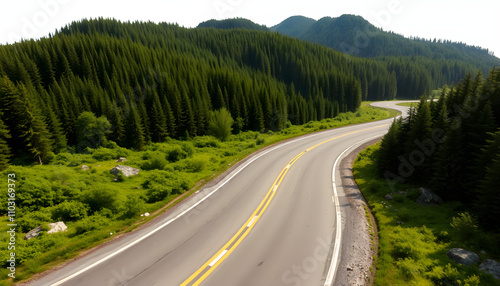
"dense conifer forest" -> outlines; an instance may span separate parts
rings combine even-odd
[[[462,202],[478,216],[484,227],[499,231],[497,219],[500,215],[500,199],[499,192],[500,180],[500,69],[495,69],[484,79],[480,72],[475,76],[468,75],[455,87],[448,92],[444,91],[439,100],[428,102],[424,95],[418,107],[412,110],[408,118],[395,121],[381,143],[378,165],[381,175],[385,176],[391,185],[398,182],[414,183],[430,187],[444,199]]]
[[[234,120],[235,130],[265,131],[282,129],[288,121],[294,125],[336,116],[340,113],[358,110],[362,100],[390,100],[398,96],[417,96],[445,84],[452,84],[472,70],[476,70],[474,66],[447,60],[403,59],[372,60],[351,57],[322,46],[290,38],[276,33],[243,29],[221,30],[210,28],[187,29],[167,23],[122,22],[103,18],[74,22],[46,38],[0,46],[0,125],[3,162],[11,158],[22,158],[42,163],[50,159],[52,154],[68,148],[78,151],[99,146],[105,137],[124,147],[140,150],[150,142],[162,142],[167,138],[185,138],[207,134],[209,112],[223,108],[227,109]],[[94,124],[93,134],[83,134],[77,123],[80,115],[90,111],[96,118],[88,117],[87,125]]]

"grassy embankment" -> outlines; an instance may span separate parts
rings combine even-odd
[[[500,281],[480,271],[477,266],[465,266],[456,264],[449,259],[446,254],[449,249],[457,247],[474,251],[480,255],[481,261],[487,258],[499,258],[500,253],[493,234],[484,232],[480,230],[462,229],[456,229],[451,226],[452,219],[465,211],[464,206],[456,202],[447,202],[439,206],[421,206],[415,202],[418,192],[418,187],[405,185],[397,185],[395,190],[391,191],[385,179],[380,178],[374,164],[380,143],[367,148],[359,154],[354,164],[354,176],[359,187],[368,202],[372,212],[375,216],[378,228],[379,244],[378,255],[375,259],[376,274],[374,284],[379,285],[500,285]],[[393,199],[389,201],[384,197],[391,192]]]
[[[221,142],[210,136],[194,138],[186,141],[170,140],[165,143],[148,145],[143,151],[132,151],[110,144],[106,147],[93,150],[86,154],[59,153],[51,164],[40,166],[12,166],[2,173],[5,179],[10,172],[16,174],[16,222],[18,226],[16,230],[16,279],[0,279],[0,285],[9,285],[51,268],[64,261],[75,257],[84,251],[129,231],[150,220],[183,197],[186,197],[248,155],[264,147],[280,141],[316,131],[389,118],[398,114],[392,110],[388,111],[371,107],[365,103],[357,113],[342,114],[334,119],[327,119],[320,122],[313,122],[300,126],[291,126],[279,132],[271,133],[246,132],[231,136],[227,142]],[[30,230],[42,224],[47,231],[47,223],[64,220],[68,227],[68,231],[56,234],[48,234],[44,231],[41,235],[28,241],[23,240],[23,236]],[[114,177],[108,170],[119,164],[140,168],[140,174],[129,178],[119,177],[117,182],[113,181]],[[7,218],[3,212],[0,227],[0,240],[6,244],[0,250],[0,257],[4,262],[9,258]],[[9,271],[2,266],[0,277],[7,277]],[[127,161],[123,163],[114,162],[118,157],[126,157]],[[146,212],[153,213],[148,217],[140,217]],[[91,168],[86,171],[82,170],[82,164]]]

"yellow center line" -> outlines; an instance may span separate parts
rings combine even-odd
[[[295,156],[281,171],[264,198],[252,214],[234,236],[216,253],[208,260],[193,274],[180,285],[182,286],[191,285],[195,286],[200,284],[234,251],[258,222],[274,197],[281,183],[293,164],[297,162],[304,154],[324,144],[346,136],[371,130],[388,126],[388,124],[378,126],[349,133],[332,138],[316,144]],[[199,275],[200,277],[196,279]]]

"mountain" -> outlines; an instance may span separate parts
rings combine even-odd
[[[279,24],[270,28],[271,30],[279,32],[279,33],[293,37],[300,38],[302,34],[306,33],[316,22],[316,20],[302,16],[294,16],[285,20]]]
[[[417,38],[410,39],[394,33],[385,31],[373,25],[360,16],[348,15],[343,15],[337,18],[325,17],[317,21],[303,17],[297,16],[291,17],[270,29],[282,34],[323,45],[353,56],[366,57],[420,57],[435,60],[455,60],[474,65],[486,73],[494,66],[500,65],[500,59],[492,55],[489,50],[456,42],[437,40],[428,40]]]
[[[270,31],[267,27],[263,25],[259,25],[247,19],[239,18],[233,18],[235,19],[217,20],[211,20],[200,23],[196,28],[203,28],[228,29],[242,29],[262,31]]]

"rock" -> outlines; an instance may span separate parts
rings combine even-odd
[[[442,204],[443,202],[441,198],[436,194],[429,189],[424,188],[420,188],[420,194],[416,201],[418,203],[425,206],[436,204]]]
[[[491,259],[487,259],[487,260],[480,264],[479,269],[486,273],[491,274],[496,278],[494,279],[500,279],[500,263],[496,261]]]
[[[90,169],[89,166],[85,165],[82,165],[81,169],[84,171],[86,171]]]
[[[127,166],[119,165],[116,166],[109,171],[116,176],[121,172],[125,177],[134,176],[134,175],[138,175],[140,171],[140,169],[135,168]]]
[[[25,240],[29,240],[37,236],[41,233],[42,229],[42,226],[40,226],[28,232],[24,237]]]
[[[64,222],[60,221],[62,222],[51,223],[49,224],[50,230],[46,232],[49,234],[56,233],[64,231],[66,231],[67,227]]]
[[[126,158],[122,157],[119,158],[119,159],[114,162],[125,162],[128,160]]]
[[[389,201],[393,200],[393,197],[389,194],[388,193],[385,197],[385,199]]]
[[[479,256],[475,253],[464,249],[458,248],[453,248],[447,252],[447,256],[452,260],[457,263],[469,266],[478,262],[479,262]]]

